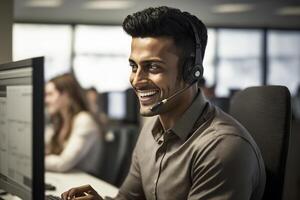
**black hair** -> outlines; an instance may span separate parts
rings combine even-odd
[[[165,6],[155,8],[151,7],[127,16],[123,22],[123,28],[126,33],[133,37],[157,37],[164,36],[169,37],[173,39],[176,46],[181,51],[181,55],[183,59],[195,53],[195,38],[194,33],[189,21],[191,21],[197,29],[201,43],[201,48],[202,58],[204,58],[205,50],[207,42],[207,31],[206,27],[201,20],[187,12],[183,12],[178,9]],[[189,20],[185,18],[189,18]]]

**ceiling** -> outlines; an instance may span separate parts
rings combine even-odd
[[[279,28],[300,29],[300,0],[294,0],[230,0],[151,0],[118,0],[114,1],[110,0],[14,0],[14,18],[16,22],[30,22],[53,23],[69,23],[76,24],[80,23],[87,24],[121,24],[124,18],[129,14],[151,6],[160,6],[165,5],[179,8],[182,10],[187,11],[199,17],[206,24],[211,27],[252,27],[275,28]],[[105,7],[109,6],[107,2],[114,3],[110,5],[111,9],[96,9],[92,7],[95,2],[101,2],[100,4]],[[41,2],[48,2],[49,7],[33,6],[34,2],[41,4]],[[123,9],[119,7],[123,5]]]

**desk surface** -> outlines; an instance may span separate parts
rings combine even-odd
[[[46,191],[46,194],[50,194],[58,196],[60,196],[62,192],[63,192],[71,188],[88,184],[90,185],[103,197],[107,196],[112,197],[116,196],[118,192],[118,188],[117,188],[112,185],[81,171],[73,171],[66,173],[62,173],[46,172],[45,177],[45,182],[53,185],[56,187],[56,191]],[[14,196],[8,195],[7,195],[2,197],[3,199],[8,200],[20,200],[20,198]]]
[[[118,189],[115,187],[105,182],[86,173],[78,171],[71,171],[73,172],[66,173],[62,173],[46,172],[45,179],[46,183],[49,183],[57,187],[55,191],[46,191],[46,194],[51,194],[60,196],[61,193],[66,191],[71,188],[88,184],[92,186],[101,196],[108,196],[113,197],[117,195]]]

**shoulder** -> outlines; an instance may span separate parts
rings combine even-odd
[[[73,131],[84,135],[90,133],[97,132],[98,130],[98,126],[91,114],[85,111],[81,111],[74,117],[73,121],[73,125],[72,127]]]
[[[82,111],[80,112],[76,115],[75,116],[73,122],[75,124],[94,124],[95,122],[91,114],[85,111]]]
[[[194,164],[196,167],[205,168],[209,165],[215,167],[221,167],[225,173],[234,172],[241,175],[244,174],[260,174],[264,168],[262,158],[259,150],[254,140],[245,128],[233,118],[220,110],[216,109],[215,115],[207,127],[202,133],[198,135],[193,144],[196,150],[196,154]]]
[[[251,135],[247,130],[247,129],[242,126],[238,121],[228,114],[217,108],[216,107],[214,116],[204,132],[201,134],[203,137],[207,137],[213,139],[219,139],[226,140],[228,137],[228,140],[233,139],[239,141],[243,143],[247,143],[251,146],[252,146],[256,149],[257,146]]]

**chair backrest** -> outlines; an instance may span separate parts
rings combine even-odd
[[[227,113],[228,113],[230,101],[230,98],[228,97],[213,97],[215,98],[211,98],[210,101],[210,102],[216,106],[217,106]]]
[[[130,164],[132,151],[133,151],[138,134],[138,128],[134,126],[128,125],[130,126],[121,126],[111,127],[109,131],[106,133],[104,145],[104,158],[102,159],[103,163],[101,165],[99,178],[116,186],[120,186],[124,179],[127,174]]]
[[[266,185],[263,199],[278,200],[282,199],[283,187],[289,142],[291,117],[291,99],[289,91],[285,86],[260,86],[258,87],[250,87],[235,94],[232,99],[230,105],[229,113],[243,125],[247,129],[254,139],[260,149],[265,164],[267,177]]]

